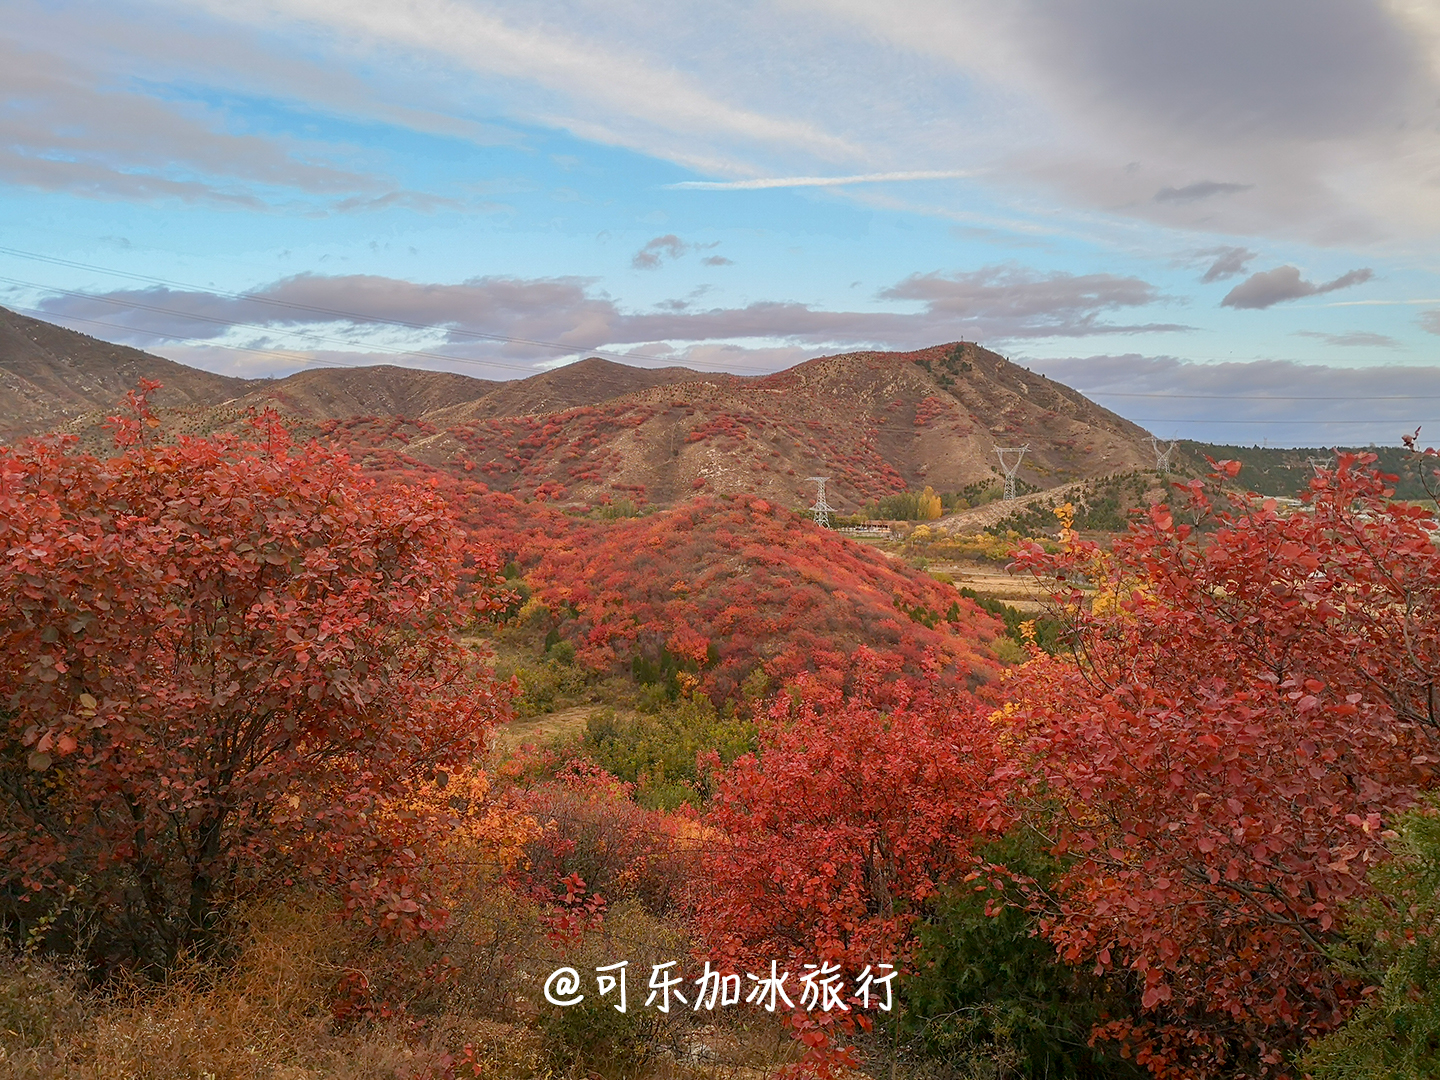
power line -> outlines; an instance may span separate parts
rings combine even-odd
[[[1021,447],[994,447],[1004,473],[1004,488],[1003,499],[1012,500],[1016,498],[1016,475],[1026,453],[1030,451],[1029,444]],[[1013,465],[1006,455],[1014,455]]]
[[[285,333],[318,343],[398,356],[410,356],[455,363],[536,373],[533,367],[444,354],[418,349],[403,349],[323,335],[312,330],[290,329],[280,330],[266,325],[240,322],[102,295],[78,292],[0,275],[0,282],[48,291],[52,293],[127,308],[229,328],[247,329],[266,334]],[[173,334],[160,330],[126,327],[167,339],[193,342],[210,340]],[[50,313],[50,318],[67,318],[62,314]],[[437,326],[428,329],[441,330],[446,328]]]
[[[1296,395],[1242,395],[1238,394],[1224,395],[1121,392],[1101,391],[1076,391],[1088,397],[1117,397],[1186,400],[1265,401],[1385,401],[1440,400],[1440,395],[1392,395],[1380,396],[1358,395],[1322,396]]]
[[[362,323],[393,326],[424,331],[443,331],[453,335],[491,342],[515,344],[558,350],[566,354],[588,351],[599,356],[598,351],[560,343],[473,331],[442,324],[428,324],[380,317],[282,300],[260,294],[231,292],[74,261],[8,247],[0,246],[0,253],[56,265],[85,270],[231,299],[264,304],[291,310],[304,311]],[[30,287],[45,289],[87,299],[106,299],[95,294],[75,293],[41,284],[21,282]],[[630,358],[663,362],[670,358],[630,354]],[[182,312],[165,312],[170,314],[189,315]],[[512,365],[495,364],[502,367],[516,367]]]
[[[1395,418],[1364,419],[1360,420],[1352,419],[1233,419],[1185,418],[1165,417],[1163,418],[1125,418],[1135,423],[1231,424],[1296,424],[1325,425],[1341,424],[1358,425],[1380,425],[1402,423],[1417,423],[1414,419],[1402,420]],[[1440,421],[1425,420],[1418,423],[1427,424],[1440,424]]]

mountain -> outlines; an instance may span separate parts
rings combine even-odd
[[[137,350],[107,342],[0,308],[0,443],[68,426],[73,420],[91,413],[112,414],[118,402],[144,378],[164,384],[155,400],[160,406],[181,407],[215,404],[242,395],[254,385],[252,381],[216,375]]]
[[[284,415],[309,420],[333,419],[361,415],[389,415],[417,417],[450,407],[456,402],[480,398],[506,385],[454,373],[411,369],[385,365],[305,370],[280,380],[266,381],[233,403],[241,408],[273,408]]]
[[[0,385],[13,389],[0,413],[0,441],[63,427],[99,447],[104,435],[99,423],[140,377],[164,383],[155,400],[167,434],[198,434],[237,429],[249,411],[274,408],[302,437],[319,436],[341,443],[377,467],[443,469],[520,496],[591,505],[624,496],[638,503],[673,504],[697,494],[749,493],[790,506],[814,499],[810,476],[828,476],[828,501],[841,510],[855,510],[887,494],[930,485],[942,492],[991,483],[1000,475],[995,446],[1029,446],[1018,477],[1038,489],[1153,465],[1147,432],[1079,394],[975,344],[950,344],[907,353],[864,352],[817,358],[770,376],[754,377],[700,373],[683,368],[639,369],[594,357],[522,380],[492,382],[455,374],[386,366],[308,370],[279,380],[242,380],[215,375],[0,310]]]
[[[597,403],[655,387],[690,381],[703,377],[698,373],[682,367],[655,369],[637,368],[603,359],[591,357],[527,379],[495,384],[496,388],[482,396],[438,411],[425,419],[438,426],[448,426],[491,417],[529,415],[556,412]]]
[[[746,492],[791,505],[814,496],[806,477],[825,474],[830,504],[851,511],[890,493],[931,485],[942,491],[991,482],[999,472],[994,446],[1031,446],[1019,474],[1026,483],[1040,488],[1154,464],[1147,433],[1068,388],[1018,367],[989,351],[969,344],[940,346],[912,353],[865,353],[819,358],[773,375],[756,378],[696,375],[604,401],[547,414],[478,416],[479,402],[465,408],[474,419],[461,420],[462,410],[446,410],[446,427],[410,438],[404,452],[427,463],[470,471],[494,488],[590,504],[618,494],[667,505],[696,494]]]

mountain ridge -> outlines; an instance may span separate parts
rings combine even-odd
[[[1146,431],[1066,387],[972,343],[949,343],[909,352],[857,352],[818,357],[762,377],[704,373],[681,367],[638,368],[594,357],[519,380],[501,381],[392,365],[308,369],[282,379],[248,380],[216,375],[0,309],[0,385],[24,388],[0,414],[0,441],[62,428],[98,449],[106,438],[100,422],[140,377],[163,383],[154,400],[164,436],[237,431],[251,413],[273,408],[302,437],[327,437],[376,467],[417,466],[460,474],[522,497],[590,505],[619,499],[668,505],[698,494],[748,493],[794,505],[814,495],[805,477],[826,475],[831,504],[854,510],[886,494],[927,486],[953,491],[998,477],[996,445],[1030,446],[1019,476],[1038,489],[1154,463]]]

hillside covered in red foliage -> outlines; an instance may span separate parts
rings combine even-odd
[[[772,689],[810,672],[818,683],[848,692],[856,650],[865,645],[897,660],[894,676],[917,684],[973,689],[998,677],[999,665],[988,647],[1004,629],[967,599],[921,573],[870,549],[839,537],[759,498],[700,498],[669,511],[608,524],[586,522],[548,544],[526,579],[556,617],[556,633],[574,646],[579,661],[601,670],[623,665],[686,672],[716,702],[733,697],[758,670]]]

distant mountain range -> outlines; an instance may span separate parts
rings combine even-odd
[[[1035,488],[1154,465],[1147,432],[1076,392],[973,344],[947,344],[908,353],[857,353],[817,358],[772,375],[753,377],[702,373],[683,368],[645,369],[592,358],[521,380],[493,382],[455,374],[387,366],[314,369],[276,380],[249,380],[220,376],[0,309],[0,443],[62,429],[98,448],[104,443],[103,420],[141,377],[163,384],[154,399],[168,434],[200,434],[239,429],[249,412],[273,407],[301,436],[319,435],[343,443],[357,457],[451,469],[516,495],[590,504],[620,497],[656,504],[671,504],[695,494],[747,492],[793,505],[814,497],[807,476],[828,475],[831,504],[850,511],[889,493],[931,485],[938,491],[956,491],[998,476],[995,446],[1030,446],[1018,476]]]

